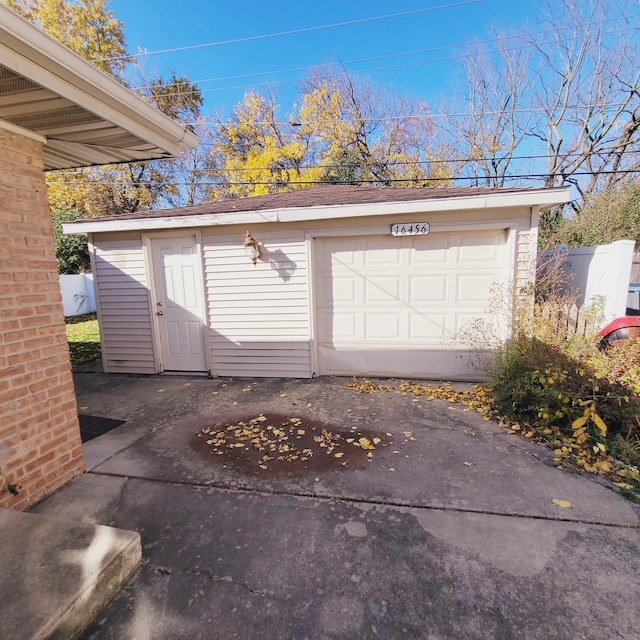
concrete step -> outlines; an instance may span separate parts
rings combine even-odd
[[[0,509],[0,640],[64,640],[75,637],[101,609],[108,603],[141,564],[141,541],[138,533],[105,526],[82,523],[45,515]]]

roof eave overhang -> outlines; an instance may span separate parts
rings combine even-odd
[[[65,98],[110,123],[136,135],[144,144],[154,146],[153,150],[141,151],[140,160],[178,155],[180,151],[195,148],[199,139],[183,126],[166,116],[105,73],[96,68],[63,45],[42,32],[0,2],[0,64],[23,77]],[[114,156],[113,161],[123,161]]]
[[[521,207],[534,207],[544,209],[563,204],[570,200],[570,189],[562,187],[510,193],[501,193],[473,196],[442,198],[397,202],[346,204],[279,209],[260,211],[170,216],[139,218],[122,220],[116,217],[109,219],[79,221],[62,225],[64,233],[93,233],[123,231],[147,231],[229,225],[240,225],[273,222],[292,222],[391,215],[454,211],[469,211],[485,209],[497,209]]]

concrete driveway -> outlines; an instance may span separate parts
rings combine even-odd
[[[344,388],[345,379],[329,378],[311,381],[112,376],[96,373],[75,374],[80,413],[126,420],[126,424],[85,444],[85,457],[90,470],[33,510],[141,532],[145,563],[138,574],[87,630],[82,638],[153,639],[319,639],[422,638],[426,640],[639,638],[640,510],[601,483],[557,470],[547,449],[507,434],[496,425],[459,406],[389,391],[365,394]],[[322,452],[306,463],[265,462],[264,469],[242,457],[216,453],[209,434],[262,415],[292,423],[322,439],[322,429],[342,437],[346,459]],[[376,442],[370,458],[345,444],[348,437]],[[571,508],[556,507],[554,497],[571,502]]]

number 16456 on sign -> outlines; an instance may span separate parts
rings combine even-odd
[[[425,235],[429,233],[430,228],[429,223],[424,222],[420,223],[403,223],[393,224],[391,228],[391,232],[393,236]]]

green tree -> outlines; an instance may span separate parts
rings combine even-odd
[[[607,244],[620,239],[630,239],[635,241],[637,246],[640,246],[640,180],[633,180],[615,186],[604,192],[586,200],[579,214],[563,220],[557,227],[552,237],[555,242],[565,244],[570,247],[589,246],[601,244]]]
[[[52,213],[56,253],[56,257],[58,261],[58,270],[60,274],[74,274],[91,271],[90,260],[88,248],[88,241],[86,236],[78,234],[66,235],[62,233],[62,225],[66,222],[70,222],[85,218],[81,211],[56,211]]]

